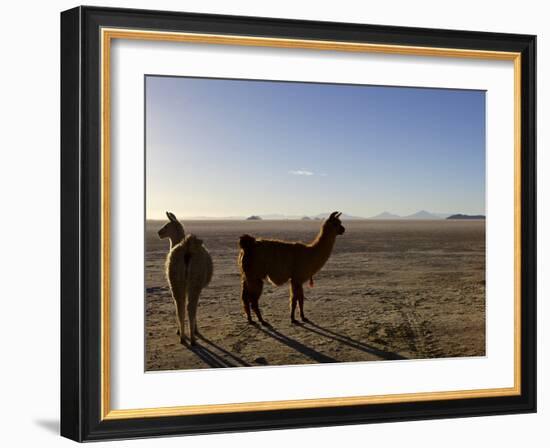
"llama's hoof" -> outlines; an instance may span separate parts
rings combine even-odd
[[[260,325],[270,328],[272,327],[270,323],[266,321],[263,320],[259,322],[262,324]]]
[[[190,346],[193,347],[197,346],[196,345],[196,341],[195,340],[191,340],[190,342]]]
[[[187,342],[185,338],[184,337],[180,337],[180,343],[185,346],[187,346]]]
[[[299,322],[294,318],[291,319],[291,324],[295,325],[299,325]]]
[[[254,325],[255,323],[252,319],[248,319],[247,322],[249,325]]]
[[[309,323],[310,321],[309,319],[304,316],[301,317],[302,322]]]

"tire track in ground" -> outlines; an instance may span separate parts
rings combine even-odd
[[[422,318],[416,310],[418,299],[405,298],[406,309],[402,312],[414,336],[417,343],[418,353],[424,357],[429,358],[440,357],[441,353],[433,337],[433,334],[429,328],[429,324]]]
[[[396,291],[389,292],[393,300],[387,302],[401,317],[404,329],[399,332],[406,338],[410,349],[414,354],[415,358],[421,357],[428,358],[438,357],[440,352],[427,323],[416,310],[418,300],[403,296],[402,292]]]

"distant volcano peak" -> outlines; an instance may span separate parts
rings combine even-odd
[[[381,213],[370,218],[373,219],[399,219],[401,218],[399,215],[393,214],[387,211],[385,211]]]
[[[425,210],[421,210],[413,214],[409,215],[404,218],[408,219],[441,219],[440,217]]]
[[[450,214],[434,213],[424,210],[419,210],[419,211],[409,215],[403,216],[399,215],[386,211],[379,214],[371,217],[370,219],[404,219],[419,220],[423,219],[428,220],[438,220],[446,218]]]

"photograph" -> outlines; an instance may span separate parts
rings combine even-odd
[[[461,89],[174,76],[148,74],[144,76],[145,217],[144,290],[145,324],[145,371],[158,371],[416,360],[443,358],[485,357],[486,345],[486,91]]]

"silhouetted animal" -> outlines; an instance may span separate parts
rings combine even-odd
[[[166,261],[166,275],[176,307],[176,311],[179,327],[177,333],[180,337],[180,342],[185,345],[185,312],[187,307],[190,329],[190,343],[194,346],[196,336],[198,335],[196,315],[200,293],[210,282],[213,274],[213,264],[210,255],[204,246],[202,240],[193,235],[185,236],[184,228],[173,213],[166,212],[169,222],[157,232],[161,239],[170,238],[170,249]]]
[[[313,285],[313,276],[324,266],[332,251],[337,236],[343,234],[345,230],[339,218],[342,213],[334,212],[323,223],[319,233],[312,243],[306,244],[299,242],[290,242],[266,239],[256,239],[249,235],[241,236],[239,242],[240,250],[238,258],[238,262],[241,272],[241,298],[244,310],[250,323],[252,324],[251,307],[261,324],[266,324],[262,317],[258,304],[263,288],[263,281],[266,279],[276,286],[280,286],[290,280],[290,315],[292,323],[296,323],[295,314],[296,304],[299,304],[300,316],[303,321],[307,321],[304,312],[304,300],[303,283],[309,280]]]

